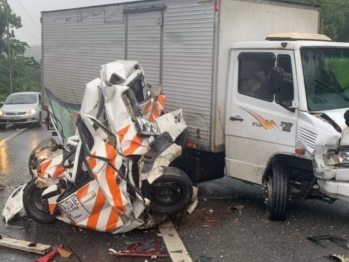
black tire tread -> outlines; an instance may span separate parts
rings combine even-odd
[[[290,191],[289,186],[289,179],[288,168],[280,163],[273,163],[272,170],[273,176],[271,177],[272,181],[272,186],[273,190],[272,197],[273,206],[269,215],[270,220],[279,221],[285,221],[287,216],[287,211],[289,200]]]
[[[179,210],[174,210],[177,209],[183,210],[190,202],[192,198],[193,192],[192,187],[192,183],[190,179],[185,172],[175,167],[164,167],[164,174],[153,182],[153,184],[164,182],[169,182],[174,180],[180,181],[185,186],[185,190],[189,195],[187,194],[184,200],[174,206],[170,206],[172,207],[158,205],[152,202],[151,201],[150,207],[150,211],[154,213],[167,215],[171,215],[175,214],[179,212]],[[148,183],[146,191],[146,197],[150,197],[151,187]]]
[[[53,215],[49,213],[45,214],[40,214],[36,212],[32,209],[30,201],[30,197],[32,192],[37,188],[35,182],[35,180],[31,180],[24,189],[23,194],[23,201],[24,209],[29,217],[33,219],[35,221],[39,223],[46,224],[50,224],[55,222],[57,218]]]

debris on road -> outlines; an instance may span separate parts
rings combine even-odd
[[[317,244],[321,245],[320,242],[322,240],[330,240],[337,244],[341,243],[344,246],[348,249],[349,249],[349,242],[344,239],[333,236],[327,235],[323,235],[321,236],[307,237],[307,239]]]
[[[48,253],[44,256],[36,260],[35,262],[48,262],[58,254],[58,248],[63,248],[63,244],[59,244],[59,245],[54,246],[51,252]]]
[[[146,242],[137,242],[128,247],[127,250],[118,252],[113,249],[109,249],[111,255],[119,257],[132,257],[149,258],[153,259],[154,258],[164,258],[168,256],[166,254],[162,254],[159,250],[160,245],[160,241],[157,239],[158,240],[153,240]]]
[[[336,260],[342,262],[349,262],[349,258],[347,257],[342,256],[334,254],[335,255],[328,255],[328,257]]]
[[[242,205],[236,205],[238,206],[228,207],[228,210],[237,210],[241,216],[242,213],[241,210],[245,207]]]
[[[295,232],[291,234],[294,236],[300,236],[302,235],[298,232]]]
[[[210,208],[207,212],[208,215],[211,215],[213,212],[212,208],[211,210]]]
[[[69,251],[64,249],[61,247],[57,247],[57,250],[61,257],[64,258],[68,258],[73,255],[73,253]]]
[[[48,245],[37,243],[20,240],[15,239],[11,238],[3,238],[0,234],[0,246],[28,252],[32,253],[41,254],[45,254],[51,247],[52,246]]]

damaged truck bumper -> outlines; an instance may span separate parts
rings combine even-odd
[[[313,165],[314,163],[314,173],[317,178],[317,184],[318,182],[320,192],[331,198],[335,199],[339,199],[344,201],[349,202],[349,168],[341,167],[335,165],[331,166],[325,164],[323,155],[317,154],[314,158]]]
[[[320,188],[320,191],[326,195],[334,199],[339,199],[344,201],[349,202],[349,182],[344,182],[332,180],[327,181],[323,180],[318,180],[318,184]]]

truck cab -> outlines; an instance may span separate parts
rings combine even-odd
[[[236,43],[230,54],[230,63],[227,83],[225,129],[225,158],[227,175],[251,183],[261,185],[264,191],[269,218],[273,220],[285,220],[291,190],[300,194],[303,199],[316,198],[333,203],[337,198],[349,202],[349,130],[347,126],[349,118],[349,82],[349,44],[333,42],[325,35],[292,33],[290,34],[274,34],[267,37],[268,41],[242,42]]]

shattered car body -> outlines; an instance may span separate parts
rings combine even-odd
[[[168,215],[183,211],[193,199],[193,207],[197,203],[190,180],[185,173],[169,166],[182,152],[182,148],[173,142],[186,128],[182,110],[164,114],[165,99],[161,91],[155,94],[145,80],[143,71],[138,62],[126,61],[117,61],[101,67],[101,79],[96,79],[87,84],[80,113],[77,117],[75,136],[67,137],[56,127],[60,125],[60,120],[53,115],[55,126],[62,139],[62,145],[53,147],[45,156],[36,155],[36,160],[42,160],[33,171],[34,180],[26,187],[29,195],[32,190],[41,190],[40,197],[48,201],[42,208],[45,214],[41,217],[34,214],[33,219],[43,223],[50,223],[56,218],[71,224],[104,232],[119,233],[142,227],[146,228],[154,226]],[[24,206],[29,216],[33,215],[27,200],[26,190],[24,190]],[[168,199],[159,200],[157,192],[162,190],[169,195]],[[134,93],[134,83],[148,88]],[[179,203],[171,199],[171,194],[180,194]],[[146,97],[145,106],[141,108],[138,101]],[[182,181],[176,180],[176,176],[181,177]],[[143,92],[144,96],[140,96],[138,92]],[[44,150],[49,147],[41,146]]]

